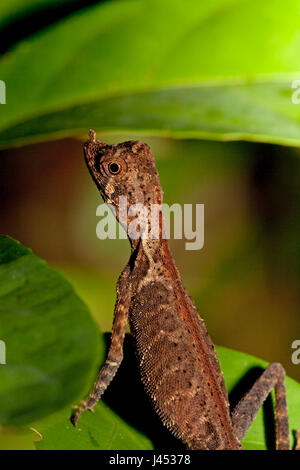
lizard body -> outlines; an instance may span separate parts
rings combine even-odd
[[[123,357],[123,343],[127,320],[134,339],[142,382],[164,424],[191,449],[242,449],[241,441],[265,398],[274,386],[278,403],[276,410],[277,448],[289,448],[288,422],[285,399],[284,370],[280,364],[271,364],[230,416],[229,403],[224,381],[214,346],[192,300],[184,288],[167,242],[163,237],[163,219],[160,211],[163,195],[154,159],[148,145],[137,141],[130,141],[115,145],[107,145],[97,139],[94,131],[90,131],[90,139],[84,146],[85,159],[89,170],[105,202],[116,208],[116,217],[127,231],[131,247],[131,257],[117,283],[117,299],[115,309],[111,344],[107,358],[91,393],[87,400],[72,418],[75,425],[81,413],[87,409],[92,410],[114,376]],[[150,215],[153,204],[159,208],[158,238],[142,237],[143,230],[150,232],[151,216],[145,226],[140,227],[140,236],[136,238],[130,236],[119,201],[120,196],[127,196],[127,212],[135,204],[142,204]],[[127,223],[134,220],[135,215],[128,215]]]

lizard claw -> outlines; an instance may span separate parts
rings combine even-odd
[[[76,412],[71,416],[70,420],[74,427],[78,426],[77,425],[77,422],[79,418],[82,411],[81,410],[81,409],[77,407],[78,408]]]
[[[73,410],[78,410],[82,408],[83,406],[84,408],[85,402],[83,399],[80,403],[80,405],[77,405],[73,406]]]
[[[296,438],[296,444],[294,450],[300,450],[300,430],[296,430],[295,432]]]
[[[94,409],[93,405],[92,407],[87,405],[86,402],[82,402],[81,406],[75,406],[74,409],[77,410],[71,417],[70,419],[72,424],[76,427],[78,420],[80,416],[84,411],[88,410],[94,413]]]

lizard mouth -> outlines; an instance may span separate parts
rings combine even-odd
[[[97,172],[96,164],[97,162],[98,164],[100,159],[103,154],[103,150],[106,149],[110,148],[110,146],[101,141],[96,139],[96,133],[93,129],[89,130],[89,137],[90,137],[88,141],[86,141],[83,147],[85,159],[88,165],[88,166],[92,166]]]

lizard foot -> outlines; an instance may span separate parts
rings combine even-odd
[[[71,419],[71,421],[75,428],[76,427],[78,420],[80,416],[84,411],[88,410],[94,413],[94,405],[90,405],[90,406],[85,402],[84,401],[81,405],[73,408],[78,410],[72,415],[70,421]]]

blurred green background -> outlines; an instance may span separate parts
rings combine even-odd
[[[90,76],[101,72],[94,63],[87,62],[90,66],[78,90],[72,82],[64,85],[69,88],[69,97],[58,77],[32,99],[27,81],[38,72],[26,65],[26,49],[31,47],[31,39],[23,42],[24,36],[33,37],[32,47],[36,47],[40,32],[22,22],[26,13],[32,21],[43,11],[39,1],[28,12],[24,6],[5,18],[6,41],[2,46],[3,58],[1,70],[16,81],[15,86],[23,82],[20,70],[24,71],[24,87],[10,109],[9,99],[6,104],[10,118],[0,131],[0,139],[3,143],[0,153],[0,231],[17,239],[66,275],[90,309],[101,329],[106,332],[111,330],[116,281],[129,256],[128,240],[97,240],[96,235],[96,208],[102,201],[86,169],[82,152],[85,129],[96,126],[100,140],[112,143],[130,139],[144,140],[150,145],[156,159],[166,203],[205,203],[205,245],[201,251],[185,251],[185,240],[171,240],[170,245],[184,283],[197,306],[215,343],[252,354],[269,361],[280,361],[290,376],[300,381],[300,367],[291,363],[291,343],[300,337],[299,304],[300,260],[300,157],[300,151],[297,147],[274,145],[276,139],[285,144],[296,138],[296,131],[290,127],[277,132],[280,122],[275,119],[268,124],[269,138],[264,128],[255,131],[242,121],[239,129],[230,124],[225,131],[220,122],[217,128],[208,129],[201,135],[201,126],[189,134],[189,129],[164,126],[147,124],[137,130],[140,117],[138,112],[134,122],[118,122],[115,110],[107,129],[93,109],[75,108],[86,120],[77,125],[70,106],[67,115],[59,114],[60,105],[69,102],[73,88],[79,96],[86,83],[85,94],[89,95]],[[83,2],[65,2],[64,8],[56,2],[48,2],[50,17],[42,16],[40,28],[48,28],[49,34],[56,34],[51,24],[65,19],[73,11],[83,9]],[[263,58],[256,72],[269,73],[293,72],[297,68],[290,37],[282,62],[277,52],[273,70],[267,54],[265,71]],[[0,431],[0,448],[32,448],[32,432]],[[238,51],[226,62],[227,48],[231,47],[227,36],[228,45],[219,48],[219,65],[227,76],[235,75],[234,67],[229,71],[231,62],[239,71]],[[236,142],[216,142],[210,139],[224,138],[224,131],[235,132],[262,143]],[[148,60],[154,66],[157,59],[127,48],[129,63],[141,59],[140,71]],[[108,76],[111,81],[109,97],[117,82],[127,81],[125,64],[118,77]],[[37,62],[36,66],[42,82],[49,75],[43,63]],[[241,60],[240,68],[248,77],[254,66]],[[176,59],[170,63],[170,76],[176,77]],[[200,81],[199,76],[190,69],[189,81]],[[159,44],[161,32],[157,26],[153,41]],[[188,49],[189,55],[201,58],[201,51]],[[57,92],[56,102],[52,110],[50,97]],[[20,68],[13,69],[14,53]],[[145,32],[146,52],[151,42]],[[71,105],[82,106],[82,96]],[[74,57],[82,71],[82,58]],[[35,102],[27,116],[27,103]],[[246,118],[247,106],[238,112]],[[270,14],[271,2],[265,2],[266,10]],[[195,140],[195,133],[199,131],[203,140]],[[205,74],[205,61],[211,60],[208,53],[203,57]],[[221,45],[223,26],[217,34]],[[280,12],[279,2],[275,2],[274,11]],[[244,2],[237,3],[237,16]],[[161,82],[168,82],[166,69]],[[217,117],[210,114],[210,127]],[[253,19],[259,16],[259,8],[253,12]],[[15,35],[15,25],[21,25],[19,33]],[[2,105],[0,124],[6,111]],[[167,136],[186,137],[182,141]],[[299,7],[299,2],[290,2],[294,8]],[[72,30],[66,38],[72,43]],[[80,54],[85,55],[88,50],[83,47]],[[180,114],[180,108],[175,107],[174,114]],[[108,48],[104,54],[106,60],[110,53]],[[207,77],[213,75],[213,64]],[[28,145],[14,147],[23,141]],[[228,104],[234,109],[235,99]],[[17,41],[22,45],[14,51]],[[123,2],[132,6],[137,2]],[[113,58],[115,44],[110,51]],[[60,135],[61,122],[65,126]],[[212,25],[217,29],[220,21]],[[106,5],[115,2],[98,2]],[[253,49],[253,57],[259,48]],[[185,83],[189,80],[178,77]],[[228,29],[233,28],[229,20]]]

